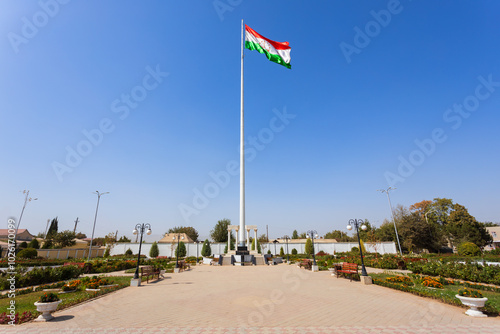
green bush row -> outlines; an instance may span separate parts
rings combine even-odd
[[[408,264],[408,269],[417,274],[422,274],[432,276],[438,276],[459,279],[474,282],[493,284],[500,285],[500,266],[488,265],[481,265],[477,263],[459,263],[449,262],[445,263],[434,261],[430,262],[415,262]]]
[[[18,267],[14,276],[16,289],[30,286],[50,283],[76,278],[82,273],[81,269],[76,266],[63,266],[55,268],[47,267],[45,268],[39,267],[27,272]],[[12,281],[9,281],[7,275],[2,275],[0,278],[0,290],[9,290]]]

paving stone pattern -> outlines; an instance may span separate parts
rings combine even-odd
[[[302,333],[437,333],[473,333],[500,334],[500,318],[472,318],[464,314],[465,309],[375,285],[364,285],[359,282],[331,276],[329,272],[310,272],[292,265],[281,264],[276,266],[252,266],[244,267],[199,265],[179,274],[168,274],[164,279],[135,288],[129,287],[88,302],[53,313],[55,320],[45,323],[32,322],[12,327],[2,326],[2,333],[189,333],[234,333],[238,334],[263,333]]]

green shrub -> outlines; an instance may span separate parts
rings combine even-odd
[[[159,256],[159,250],[156,240],[152,245],[150,250],[149,255],[151,258],[155,258]]]
[[[280,256],[283,257],[284,257],[285,253],[284,252],[283,247],[280,247]]]
[[[26,248],[22,250],[17,254],[18,259],[19,258],[24,258],[31,259],[36,258],[38,254],[36,249],[32,248]]]
[[[35,238],[33,239],[32,239],[28,245],[28,249],[29,248],[39,249],[40,247],[38,240]]]
[[[128,248],[125,253],[125,255],[133,255],[133,253],[131,249],[129,248]]]
[[[19,247],[24,249],[28,247],[28,245],[26,241],[24,241],[20,243],[19,246]]]
[[[475,244],[471,242],[462,242],[458,247],[458,254],[462,256],[477,256],[481,254],[481,251],[479,247]]]
[[[212,254],[210,243],[208,239],[206,239],[204,243],[201,251],[201,255],[205,257],[210,257]]]
[[[312,240],[309,238],[308,238],[305,245],[305,254],[310,255],[312,255],[314,252],[313,243],[312,245]]]
[[[178,246],[175,251],[175,256],[178,257],[185,257],[187,252],[185,244],[181,241],[182,242],[179,242]]]
[[[351,250],[351,252],[355,252],[358,253],[359,252],[359,248],[357,247],[352,247]]]
[[[297,255],[298,253],[298,252],[294,247],[291,252],[292,255]]]
[[[109,247],[107,247],[104,253],[103,257],[107,258],[108,257],[110,256],[110,251]]]

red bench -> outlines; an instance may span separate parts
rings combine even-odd
[[[311,260],[307,259],[305,259],[301,261],[299,265],[299,268],[303,268],[302,267],[306,269],[307,270],[311,270],[312,268],[312,264]]]
[[[339,277],[340,273],[349,275],[350,279],[351,282],[352,280],[352,276],[354,275],[358,275],[359,277],[358,269],[358,265],[354,263],[349,263],[346,262],[342,263],[342,268],[336,270],[337,275],[337,279]]]

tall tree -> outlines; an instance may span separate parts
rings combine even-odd
[[[314,252],[312,241],[309,237],[306,241],[305,248],[305,253],[309,255],[312,255]]]
[[[49,228],[47,232],[46,239],[52,239],[57,234],[58,230],[58,217],[57,217],[53,219],[52,220],[49,227]]]
[[[185,257],[187,252],[185,244],[181,241],[175,251],[175,256],[181,257]]]
[[[210,257],[212,254],[211,247],[210,243],[208,239],[206,239],[202,247],[201,254],[204,257]]]
[[[53,238],[55,248],[62,248],[74,245],[76,243],[74,239],[75,239],[75,234],[74,232],[69,230],[65,230],[55,234]]]
[[[469,214],[467,209],[463,206],[459,204],[454,204],[453,209],[450,214],[446,226],[446,230],[449,235],[451,243],[456,246],[463,242],[471,242],[482,248],[487,245],[492,243],[492,238],[484,226],[476,220],[473,216]]]
[[[167,233],[184,233],[188,236],[194,241],[198,241],[199,234],[198,234],[197,230],[193,227],[186,227],[180,226],[178,227],[170,228]],[[226,239],[227,241],[227,236]]]
[[[215,225],[213,230],[210,231],[210,235],[213,241],[216,242],[227,242],[228,240],[228,227],[231,223],[231,221],[230,220],[225,218],[226,219],[219,220],[216,225]]]
[[[351,237],[346,234],[348,233],[338,230],[333,230],[333,231],[326,233],[324,237],[326,239],[335,239],[340,242],[347,242],[352,241],[352,238]]]
[[[297,230],[294,230],[292,234],[292,239],[299,239],[299,236]]]
[[[149,255],[151,258],[155,258],[159,256],[159,250],[156,240],[151,246],[150,250]]]

